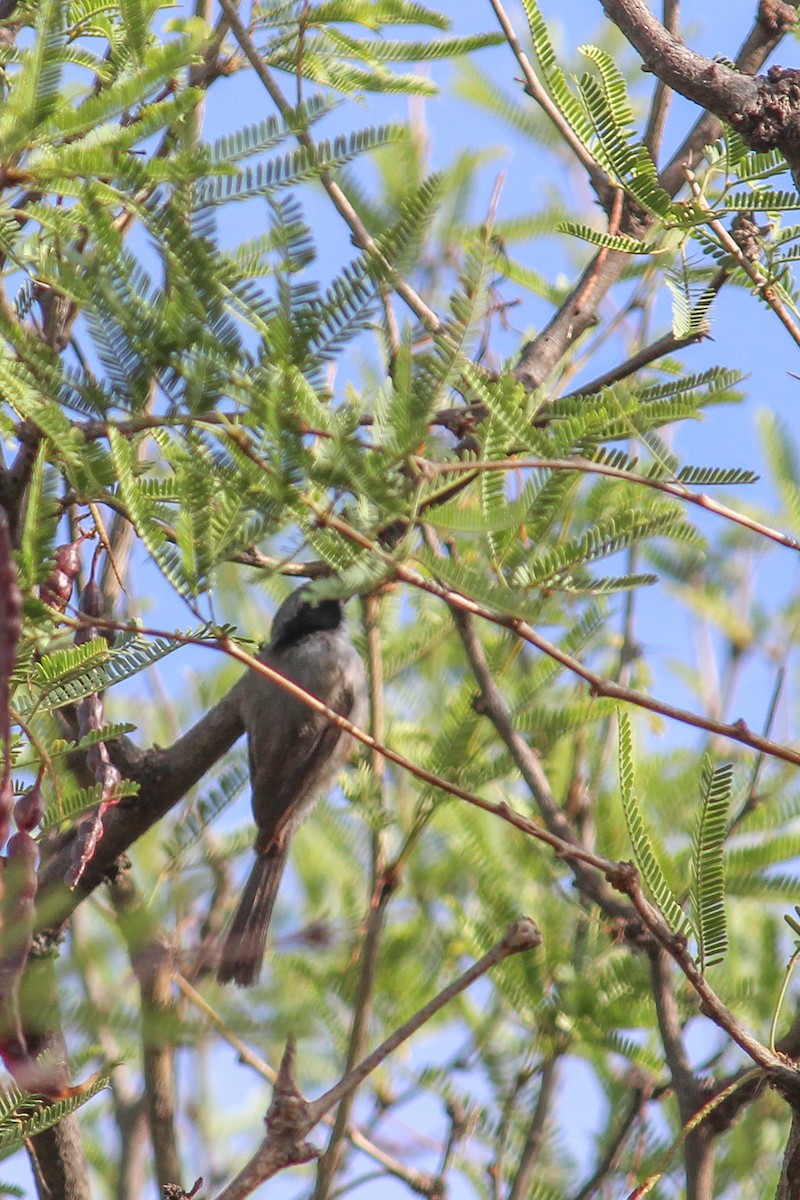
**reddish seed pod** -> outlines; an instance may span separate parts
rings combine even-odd
[[[72,850],[70,867],[67,872],[65,882],[69,888],[73,888],[79,883],[85,871],[86,866],[93,856],[98,841],[102,834],[102,824],[99,812],[83,821],[77,831]]]
[[[96,778],[103,786],[103,794],[104,798],[110,794],[114,787],[118,785],[121,781],[121,774],[117,768],[109,761],[103,761],[96,771]]]
[[[17,801],[14,808],[14,818],[18,829],[29,833],[35,829],[43,820],[45,809],[41,788],[37,782],[32,788],[21,796]]]
[[[40,597],[44,603],[63,612],[71,599],[73,588],[73,581],[64,571],[56,569],[40,585]]]
[[[105,613],[105,599],[102,590],[95,582],[90,580],[82,590],[79,603],[80,615],[95,618],[103,617]]]
[[[79,547],[83,539],[82,537],[73,542],[56,547],[55,556],[56,568],[66,574],[73,580],[77,578],[81,565]]]
[[[11,824],[11,816],[14,802],[12,785],[10,773],[6,772],[0,786],[0,849],[4,846],[9,836]]]
[[[102,729],[103,723],[103,707],[101,699],[97,693],[92,693],[79,703],[77,711],[77,716],[80,736],[84,736],[92,730]]]
[[[36,867],[38,860],[38,850],[35,842],[30,836],[28,832],[19,831],[10,838],[7,851],[10,871],[18,870],[17,883],[14,892],[15,896],[23,900],[32,899],[36,893]]]
[[[91,579],[82,590],[79,602],[79,615],[85,620],[104,617],[106,610],[106,601],[102,589]],[[91,640],[100,634],[113,646],[113,636],[110,632],[88,625],[75,633],[75,644],[80,645]]]

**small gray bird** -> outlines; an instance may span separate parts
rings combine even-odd
[[[241,713],[247,731],[253,812],[257,829],[254,846],[256,859],[223,945],[216,974],[219,982],[251,986],[260,973],[272,911],[293,834],[319,794],[333,786],[352,748],[353,738],[278,685],[251,670],[242,692]],[[305,586],[288,596],[274,617],[269,644],[260,652],[259,659],[296,683],[357,726],[363,726],[368,708],[368,686],[363,663],[347,634],[342,603],[337,600],[312,601]]]

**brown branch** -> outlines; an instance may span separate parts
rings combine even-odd
[[[115,1184],[115,1200],[138,1200],[147,1191],[149,1152],[148,1122],[143,1100],[127,1066],[121,1060],[125,1058],[108,1022],[109,995],[106,991],[93,945],[90,946],[82,918],[87,911],[79,909],[73,916],[70,933],[72,959],[76,966],[95,1037],[105,1062],[120,1062],[109,1077],[109,1089],[112,1096],[113,1114],[119,1137],[119,1153]],[[119,994],[114,992],[114,1004]]]
[[[245,731],[239,708],[242,680],[222,700],[166,751],[157,747],[144,752],[127,738],[120,738],[109,744],[109,749],[116,764],[124,775],[140,784],[139,796],[122,800],[109,814],[96,854],[87,866],[85,876],[74,891],[68,889],[64,881],[71,859],[72,834],[47,837],[44,841],[39,883],[38,925],[39,929],[58,928],[82,899],[114,872],[116,859],[185,795]]]
[[[536,1168],[541,1156],[546,1126],[556,1095],[558,1056],[547,1057],[543,1065],[538,1096],[531,1118],[517,1170],[508,1193],[508,1200],[525,1200],[530,1194]]]
[[[138,894],[130,876],[128,872],[118,874],[111,887],[112,900],[127,947],[132,967],[139,985],[141,1005],[141,1028],[145,1101],[149,1122],[156,1180],[160,1193],[167,1185],[180,1185],[181,1169],[176,1130],[176,1091],[174,1051],[169,1028],[175,1019],[175,1008],[171,989],[172,975],[171,957],[164,934],[157,926]]]
[[[420,460],[429,475],[459,474],[463,473],[475,475],[483,471],[541,469],[557,471],[573,470],[622,480],[659,491],[735,523],[794,551],[800,550],[800,540],[764,524],[717,501],[706,494],[692,491],[679,481],[641,474],[608,464],[578,457],[563,459],[521,457],[460,463],[438,463]]]
[[[772,1051],[753,1036],[715,993],[690,953],[685,938],[673,932],[660,912],[645,896],[638,873],[631,863],[620,864],[618,869],[608,874],[609,882],[631,900],[647,928],[677,964],[698,995],[703,1013],[728,1034],[756,1065],[771,1073],[775,1081],[796,1088],[800,1077],[800,1068],[787,1062],[781,1055]]]
[[[598,195],[604,198],[609,194],[610,182],[606,173],[587,150],[551,99],[545,87],[540,81],[500,0],[489,0],[502,30],[523,74],[525,92],[536,102],[552,123],[563,143],[567,146],[586,171]]]
[[[649,952],[651,984],[660,1033],[678,1105],[681,1122],[686,1127],[708,1097],[708,1088],[704,1089],[699,1078],[692,1068],[685,1048],[679,1013],[670,971],[672,959],[664,948],[654,947]],[[687,1188],[687,1200],[711,1200],[713,1179],[713,1143],[708,1126],[702,1123],[687,1134],[685,1146],[685,1164]]]
[[[781,1174],[775,1200],[797,1200],[800,1192],[800,1109],[795,1105],[792,1110],[792,1118],[789,1136],[784,1151]]]
[[[656,162],[665,128],[672,95],[671,89],[659,78],[654,90],[644,134],[643,142]],[[679,0],[663,0],[663,25],[672,36],[679,37]]]
[[[757,293],[773,310],[796,344],[800,346],[800,328],[785,305],[778,296],[776,286],[749,257],[717,218],[708,219],[708,225],[723,247],[751,280]],[[710,212],[692,170],[686,168],[686,175],[696,202],[703,211]]]
[[[388,906],[396,881],[387,877],[386,833],[382,827],[372,833],[372,854],[370,884],[370,903],[365,932],[359,948],[359,975],[354,1004],[344,1073],[349,1073],[363,1056],[366,1048],[381,941]],[[380,614],[380,597],[374,593],[364,599],[364,618],[370,691],[370,730],[377,743],[384,740],[383,673],[379,618]],[[354,1091],[339,1105],[328,1145],[318,1164],[317,1178],[312,1200],[329,1200],[341,1161],[355,1097]],[[374,748],[371,755],[374,784],[383,791],[386,759]],[[385,796],[381,794],[381,811],[385,811]]]
[[[610,251],[599,271],[596,266],[599,255],[595,255],[558,311],[537,337],[522,347],[515,374],[529,391],[544,383],[577,339],[596,322],[599,303],[620,277],[628,264],[629,256]],[[673,197],[685,184],[685,165],[694,166],[701,160],[706,145],[712,143],[720,136],[721,126],[718,118],[705,111],[660,176],[661,186]],[[787,31],[786,26],[762,20],[760,15],[736,58],[737,69],[746,74],[738,78],[746,78],[757,71]],[[641,238],[652,223],[642,213],[630,214],[627,205],[621,228]],[[574,309],[576,297],[581,297],[581,310],[577,314]]]
[[[475,632],[471,615],[452,605],[451,614],[481,694],[474,707],[491,721],[509,752],[537,805],[549,830],[564,842],[580,847],[577,836],[554,796],[538,755],[532,750],[514,727],[510,714],[498,690],[481,644]],[[579,857],[568,860],[581,891],[593,901],[608,915],[618,920],[631,919],[626,907],[622,907],[588,864]]]
[[[177,986],[192,1003],[202,1011],[223,1039],[236,1050],[241,1062],[254,1070],[264,1079],[274,1084],[279,1074],[228,1028],[227,1024],[195,988],[180,974],[174,973],[173,978]],[[433,1196],[437,1181],[435,1177],[407,1166],[386,1152],[356,1127],[349,1127],[345,1134],[353,1146],[384,1168],[386,1172],[405,1183],[413,1192],[426,1196]],[[322,1124],[332,1128],[333,1120],[327,1115],[322,1118]]]
[[[670,88],[723,119],[727,119],[755,101],[759,92],[759,84],[751,75],[743,74],[723,64],[693,51],[658,20],[641,0],[600,0],[605,13],[617,26],[642,58],[645,69],[653,73]]]
[[[56,1197],[66,1200],[92,1200],[88,1161],[85,1154],[78,1116],[72,1112],[55,1125],[32,1138],[28,1145],[33,1164],[39,1200],[52,1200]],[[66,1080],[69,1076],[68,1054],[62,1027],[54,960],[48,957],[35,960],[29,967],[23,982],[23,1006],[26,1039],[34,1054],[51,1056],[55,1071]]]
[[[624,1144],[637,1121],[642,1119],[644,1105],[650,1098],[652,1090],[635,1087],[630,1104],[591,1177],[587,1181],[573,1200],[590,1200],[616,1168],[619,1162]]]
[[[521,918],[510,927],[504,938],[453,982],[441,991],[330,1089],[315,1101],[305,1101],[298,1089],[294,1072],[295,1047],[290,1041],[284,1055],[267,1118],[267,1135],[253,1157],[237,1176],[218,1195],[216,1200],[243,1200],[260,1185],[286,1166],[309,1161],[319,1153],[305,1139],[317,1123],[336,1105],[352,1092],[401,1045],[426,1024],[458,995],[508,957],[537,948],[541,943],[541,935],[531,918]]]
[[[682,1122],[686,1123],[694,1114],[702,1097],[698,1078],[692,1068],[685,1049],[677,1003],[670,973],[671,958],[662,947],[654,947],[650,955],[651,986],[661,1038],[677,1099]]]
[[[594,395],[604,389],[629,377],[658,359],[700,342],[709,336],[708,329],[701,329],[686,335],[678,337],[671,333],[665,334],[633,354],[622,363],[573,391],[559,398],[568,399],[575,397]],[[728,273],[719,272],[727,279]]]

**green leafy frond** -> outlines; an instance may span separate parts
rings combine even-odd
[[[35,35],[31,45],[23,53],[19,68],[14,74],[13,84],[0,114],[0,146],[4,160],[13,161],[15,155],[41,126],[58,105],[62,70],[61,49],[64,43],[64,6],[57,0],[41,0],[36,13]]]
[[[99,783],[83,788],[77,788],[54,798],[47,806],[42,825],[43,830],[68,821],[73,821],[94,809],[103,801],[115,802],[123,798],[137,795],[139,791],[139,784],[129,779],[123,779],[104,792],[104,785]]]
[[[204,22],[190,20],[184,23],[184,30],[181,35],[147,49],[141,69],[121,77],[95,95],[91,94],[77,107],[61,104],[53,113],[40,132],[49,139],[71,139],[92,131],[143,103],[190,63],[202,46],[205,35]],[[193,99],[200,99],[200,94],[196,93]]]
[[[419,552],[419,562],[433,578],[439,579],[455,590],[502,615],[534,620],[538,619],[540,602],[536,596],[532,596],[523,588],[497,584],[490,581],[482,572],[450,559],[437,557],[424,549]]]
[[[694,540],[698,537],[692,526],[686,524],[680,506],[655,504],[636,510],[623,511],[591,528],[584,533],[552,548],[540,549],[516,570],[513,582],[520,586],[559,586],[572,569],[615,553],[648,537],[665,536],[682,540]]]
[[[179,820],[175,821],[164,843],[163,850],[168,870],[171,874],[183,865],[183,857],[187,849],[198,841],[222,812],[237,799],[249,781],[249,771],[243,763],[234,763],[222,772],[213,786],[204,785],[202,792],[195,801],[181,812]]]
[[[613,235],[579,222],[569,221],[563,221],[558,224],[557,231],[561,232],[588,242],[593,245],[604,249],[629,254],[651,254],[658,251],[658,245],[642,241],[627,235]]]
[[[638,800],[636,795],[631,722],[626,712],[618,711],[619,737],[619,771],[621,792],[624,815],[637,866],[654,900],[659,907],[670,926],[675,932],[689,933],[691,926],[667,881],[653,851],[652,845],[644,825]]]
[[[598,157],[644,208],[661,217],[669,217],[673,208],[671,197],[660,185],[657,168],[647,148],[634,135],[633,113],[624,78],[612,56],[598,47],[584,44],[580,51],[593,62],[600,76],[584,75],[579,82],[579,88],[601,148]]]
[[[48,757],[52,759],[62,755],[84,750],[101,742],[107,742],[135,731],[138,726],[129,722],[111,722],[98,729],[91,730],[76,741],[57,741],[48,747]],[[35,756],[30,760],[32,765],[38,764],[40,759]]]
[[[641,403],[646,404],[654,403],[665,399],[697,393],[705,389],[710,398],[715,399],[721,396],[729,400],[737,397],[735,393],[731,398],[731,390],[744,379],[741,373],[724,367],[714,366],[704,371],[677,375],[673,378],[639,388],[637,394]]]
[[[545,20],[535,0],[523,0],[523,6],[529,23],[535,52],[548,90],[552,98],[576,135],[584,146],[588,146],[593,140],[593,127],[582,103],[572,92],[566,77],[558,64],[556,55]]]
[[[784,211],[796,211],[800,206],[800,199],[796,191],[757,190],[751,191],[737,192],[724,197],[723,203],[726,210],[770,213]]]
[[[293,136],[295,128],[299,123],[306,129],[333,110],[337,103],[335,98],[318,94],[306,98],[300,108],[292,111],[288,121],[274,115],[253,125],[249,125],[216,139],[209,149],[209,160],[212,166],[235,162],[272,149],[287,137]]]
[[[120,636],[113,650],[107,647],[103,652],[93,649],[99,640],[85,644],[91,649],[92,665],[86,670],[72,670],[68,660],[62,673],[41,681],[28,696],[21,696],[14,705],[21,716],[25,719],[46,703],[48,708],[57,708],[74,702],[89,694],[107,689],[140,672],[178,648],[181,643],[170,638],[151,638],[140,635],[125,634]],[[206,631],[201,629],[191,636],[201,637]]]
[[[707,314],[716,297],[714,290],[702,282],[696,282],[692,279],[685,262],[680,266],[665,273],[665,282],[672,295],[672,323],[673,333],[676,338],[693,337],[707,332]]]
[[[344,57],[352,57],[365,63],[374,64],[393,62],[423,62],[460,56],[481,49],[504,43],[505,39],[503,33],[487,33],[421,41],[406,41],[350,38],[340,31],[328,28],[326,35],[331,49],[337,51]],[[319,41],[320,49],[326,43]],[[313,43],[310,47],[312,55],[314,51]]]
[[[301,147],[279,158],[274,158],[233,175],[216,176],[202,181],[196,185],[195,205],[199,208],[270,193],[276,189],[292,186],[304,180],[315,178],[323,171],[330,170],[351,160],[358,155],[406,136],[403,128],[398,126],[381,126],[338,137],[332,142],[325,140],[311,148]]]
[[[724,846],[733,781],[733,765],[728,763],[714,769],[707,760],[703,768],[700,806],[693,844],[692,867],[692,900],[695,927],[697,931],[699,964],[702,972],[723,960],[728,948],[727,926],[725,908]]]
[[[771,469],[772,476],[786,510],[794,524],[795,531],[800,529],[800,456],[793,438],[789,431],[773,412],[763,409],[758,415],[758,427],[764,452]]]
[[[0,1115],[0,1158],[6,1158],[25,1145],[28,1139],[55,1125],[68,1115],[76,1111],[108,1086],[110,1069],[102,1072],[78,1095],[58,1102],[43,1102],[41,1098],[24,1094],[14,1089],[6,1089],[2,1096],[2,1111]]]
[[[752,484],[757,482],[760,477],[757,473],[743,468],[705,467],[685,465],[678,470],[676,477],[677,481],[686,485],[697,486],[726,486]]]
[[[48,448],[46,442],[42,442],[37,451],[29,483],[19,557],[20,585],[26,591],[43,580],[49,572],[59,514],[56,498],[57,476],[47,468]]]

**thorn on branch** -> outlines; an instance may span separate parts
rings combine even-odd
[[[274,1086],[272,1102],[265,1117],[269,1140],[274,1139],[285,1144],[283,1152],[286,1156],[286,1162],[295,1164],[309,1161],[320,1156],[319,1149],[298,1137],[298,1133],[304,1133],[308,1127],[308,1103],[300,1092],[296,1074],[296,1040],[291,1036],[287,1042]]]
[[[164,1200],[193,1200],[202,1186],[205,1179],[200,1175],[195,1181],[191,1189],[187,1193],[179,1184],[166,1184],[162,1189]]]

